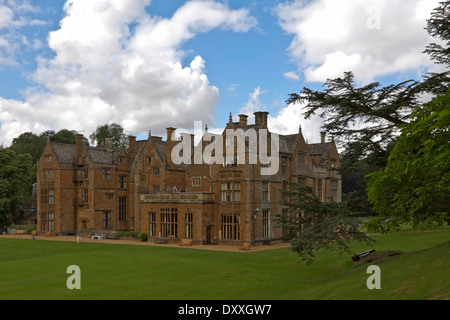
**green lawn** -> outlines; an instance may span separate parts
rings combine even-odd
[[[0,238],[0,300],[11,299],[176,299],[228,300],[315,299],[450,299],[450,228],[429,232],[402,232],[372,236],[377,242],[372,247],[378,251],[399,250],[405,253],[389,261],[377,263],[381,269],[381,290],[369,290],[366,286],[368,264],[362,265],[352,261],[349,256],[339,257],[331,253],[319,253],[315,262],[310,265],[301,264],[298,257],[287,249],[280,249],[243,253],[234,253],[183,248],[143,246],[10,239]],[[69,265],[78,265],[81,269],[81,290],[69,290],[66,286],[67,275],[66,270]],[[363,244],[355,244],[355,252],[364,251],[371,248]]]

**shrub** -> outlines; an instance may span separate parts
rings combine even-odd
[[[31,225],[27,226],[25,233],[26,232],[27,234],[31,234],[32,232],[33,231],[37,229],[37,225]]]
[[[148,239],[147,234],[142,232],[138,234],[138,239],[142,241],[147,241]]]
[[[137,239],[138,237],[138,232],[130,231],[118,231],[117,234],[118,235],[120,239],[127,239],[132,238]]]

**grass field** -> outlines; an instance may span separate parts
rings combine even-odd
[[[373,247],[378,251],[399,250],[405,253],[390,260],[376,263],[381,269],[381,290],[369,290],[366,286],[368,264],[360,264],[351,260],[349,256],[340,257],[332,253],[319,253],[315,262],[310,265],[301,264],[298,257],[287,249],[278,249],[254,252],[238,253],[181,248],[70,242],[26,240],[0,238],[0,300],[37,299],[108,299],[209,300],[267,300],[320,299],[450,299],[450,228],[440,230],[425,232],[402,232],[372,236],[376,241]],[[81,290],[69,290],[66,286],[67,275],[66,270],[69,265],[78,265],[81,270]],[[363,244],[354,244],[355,252],[372,249]]]

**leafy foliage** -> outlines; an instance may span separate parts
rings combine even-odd
[[[373,241],[362,232],[360,230],[361,221],[355,216],[355,213],[348,209],[345,203],[327,202],[321,202],[314,193],[312,188],[294,183],[290,183],[290,191],[282,191],[282,197],[287,200],[282,201],[282,204],[289,206],[290,213],[286,215],[277,215],[276,220],[283,231],[283,237],[292,244],[290,249],[298,254],[305,263],[312,263],[315,257],[314,253],[319,250],[336,251],[340,254],[353,254],[348,245],[349,240],[356,240],[365,242],[369,244]]]
[[[441,224],[448,215],[450,210],[450,88],[446,95],[438,97],[416,109],[411,117],[411,122],[403,127],[401,135],[389,157],[388,163],[385,169],[368,175],[371,179],[368,186],[369,199],[374,205],[381,218],[373,225],[373,229],[386,230],[388,218],[390,225],[397,229],[401,223],[413,222],[416,227],[424,228],[433,224]]]
[[[325,91],[317,91],[305,88],[299,93],[290,93],[287,103],[306,103],[304,115],[306,119],[319,112],[319,116],[325,119],[323,127],[330,135],[349,140],[358,140],[363,146],[368,147],[374,144],[382,145],[383,142],[390,142],[398,131],[401,125],[406,124],[413,110],[420,105],[423,93],[445,93],[450,84],[450,79],[446,73],[431,75],[422,82],[409,80],[383,87],[377,81],[362,87],[356,86],[353,72],[345,72],[344,78],[329,79],[324,83]]]
[[[27,154],[31,155],[33,163],[37,163],[45,147],[47,141],[45,137],[41,135],[37,135],[31,132],[25,132],[20,135],[16,138],[14,138],[10,147],[13,150],[18,154]]]
[[[340,167],[337,171],[341,174],[342,180],[342,191],[343,199],[347,202],[349,209],[362,215],[368,216],[373,214],[373,205],[369,202],[366,190],[367,188],[367,183],[369,179],[367,175],[375,171],[381,170],[386,166],[390,150],[392,150],[394,143],[388,144],[385,149],[380,147],[376,144],[364,146],[358,141],[348,142],[346,148],[340,155]]]
[[[89,137],[92,143],[96,142],[98,146],[104,146],[106,138],[110,137],[112,140],[112,148],[116,150],[122,149],[128,147],[128,141],[127,137],[124,133],[124,129],[119,125],[115,123],[110,124],[105,124],[97,127],[95,131]]]
[[[450,65],[450,1],[446,1],[440,2],[440,6],[434,9],[432,13],[432,17],[427,21],[427,25],[426,29],[430,35],[441,40],[445,43],[446,47],[443,46],[443,44],[439,44],[434,42],[429,44],[424,52],[428,54],[436,63],[441,64]]]
[[[28,154],[17,154],[13,150],[5,148],[0,148],[0,225],[7,225],[17,208],[18,209],[24,198],[32,190],[29,190],[30,182],[30,171],[32,167],[32,157]]]

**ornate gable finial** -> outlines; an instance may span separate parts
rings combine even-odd
[[[232,121],[232,114],[230,111],[229,120],[230,124]]]
[[[208,126],[209,125],[205,124],[205,132],[209,131],[208,130]]]

